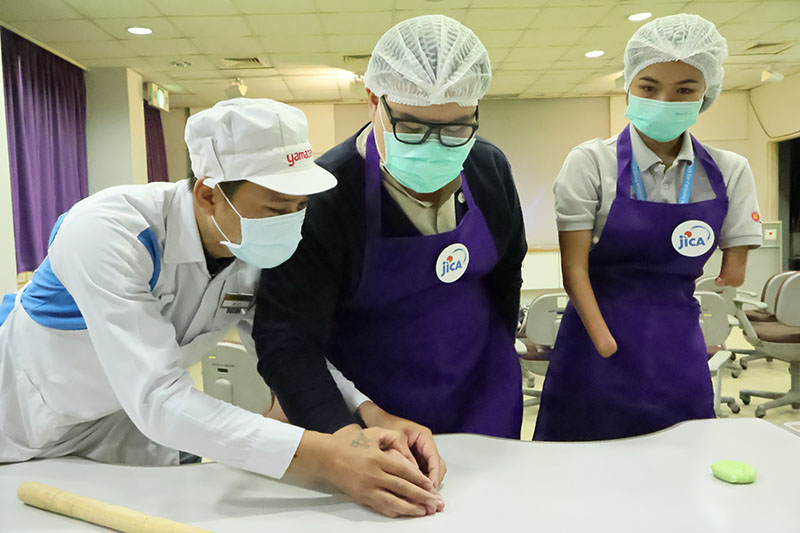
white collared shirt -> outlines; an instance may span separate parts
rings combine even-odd
[[[616,158],[617,136],[605,140],[595,139],[581,144],[568,154],[553,186],[558,231],[593,230],[593,243],[598,243],[616,193],[617,177],[617,162]],[[729,202],[719,239],[720,248],[743,246],[757,247],[761,245],[762,237],[759,209],[756,195],[754,178],[747,159],[736,153],[703,145],[721,170]],[[632,149],[639,166],[648,201],[663,203],[677,203],[686,166],[695,160],[690,135],[685,131],[679,153],[672,165],[666,169],[659,157],[644,144],[635,128],[630,127]],[[716,198],[702,164],[697,164],[689,202],[698,202]]]
[[[243,410],[194,389],[187,367],[197,362],[235,325],[244,344],[254,354],[252,335],[253,307],[243,313],[231,313],[220,305],[225,294],[256,295],[261,270],[236,259],[212,279],[208,272],[191,196],[186,180],[179,182],[109,188],[83,200],[70,209],[49,248],[47,261],[38,269],[55,275],[56,292],[36,309],[24,303],[26,289],[34,287],[36,278],[18,294],[16,304],[0,328],[0,377],[24,376],[0,389],[0,404],[24,406],[12,413],[0,408],[0,437],[0,459],[19,460],[32,450],[46,448],[74,425],[99,419],[122,409],[145,436],[163,446],[183,450],[233,466],[277,478],[284,476],[305,430]],[[354,410],[366,398],[335,370],[331,371],[350,408]],[[77,328],[59,329],[57,320],[68,313],[79,314]]]

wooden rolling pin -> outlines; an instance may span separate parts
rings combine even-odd
[[[28,505],[109,528],[123,533],[212,533],[208,531],[162,518],[147,515],[124,507],[112,505],[90,498],[70,493],[66,491],[35,482],[25,482],[18,488],[18,498],[24,503]]]

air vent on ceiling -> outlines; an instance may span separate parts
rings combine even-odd
[[[780,53],[792,47],[794,43],[793,41],[784,41],[780,42],[758,42],[752,45],[740,52],[732,55],[742,56],[751,55],[772,55]]]
[[[225,70],[259,69],[270,68],[257,57],[233,57],[231,58],[222,58],[220,62],[221,64],[220,69]]]

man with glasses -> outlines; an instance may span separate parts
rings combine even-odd
[[[325,356],[371,399],[356,411],[366,425],[396,429],[407,435],[421,468],[438,484],[443,468],[431,474],[429,466],[439,461],[429,433],[467,432],[519,439],[522,408],[520,368],[514,346],[521,281],[521,264],[527,249],[520,206],[508,161],[499,149],[474,134],[478,128],[478,101],[487,90],[492,75],[487,51],[473,32],[448,16],[436,15],[408,19],[389,30],[376,45],[365,76],[371,123],[317,160],[338,179],[338,188],[312,198],[299,249],[283,267],[263,271],[254,329],[260,372],[275,391],[290,422],[329,433],[354,422],[326,367]],[[393,416],[414,420],[418,426]]]

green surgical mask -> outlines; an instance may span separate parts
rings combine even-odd
[[[703,101],[669,102],[639,97],[629,94],[628,106],[625,115],[641,133],[658,142],[668,142],[678,137],[697,121],[699,111]]]
[[[407,144],[400,141],[390,132],[384,132],[384,142],[386,153],[384,165],[387,170],[399,183],[408,188],[419,193],[432,193],[442,188],[456,178],[463,169],[463,164],[475,142],[475,138],[471,139],[468,143],[462,146],[454,147],[445,146],[433,137],[421,144]],[[423,134],[397,134],[411,141],[420,139]]]

